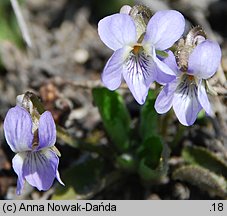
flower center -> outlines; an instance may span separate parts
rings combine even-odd
[[[131,80],[138,78],[138,76],[142,76],[145,77],[149,76],[149,69],[151,66],[149,57],[142,51],[140,50],[142,49],[141,46],[135,46],[135,47],[133,50],[130,54],[125,63],[126,68],[128,72],[130,79],[133,79]]]
[[[195,82],[195,79],[193,75],[187,75],[187,78],[192,84],[194,80]]]
[[[183,99],[188,97],[193,98],[197,98],[197,92],[198,86],[195,77],[192,75],[187,74],[183,74],[179,81],[179,83],[176,90],[177,93],[180,94]]]
[[[192,85],[197,86],[196,78],[192,75],[190,74],[186,74],[184,73],[181,77],[181,82],[186,84],[188,86]]]
[[[141,45],[137,44],[136,46],[135,44],[132,51],[134,55],[138,55],[142,50],[143,49]]]

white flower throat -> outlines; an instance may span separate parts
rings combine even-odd
[[[192,97],[197,97],[198,93],[198,85],[196,77],[195,77],[192,75],[190,75],[185,73],[179,78],[179,82],[176,91],[176,93],[178,93],[182,95],[182,98],[186,97],[190,96],[188,97],[194,98]]]

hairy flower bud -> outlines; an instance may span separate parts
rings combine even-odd
[[[136,5],[132,7],[129,14],[133,19],[135,21],[137,33],[138,41],[142,39],[139,38],[145,33],[147,25],[152,16],[153,15],[151,11],[148,7],[141,5]]]
[[[205,33],[203,29],[199,26],[192,28],[188,33],[185,38],[180,39],[177,45],[177,49],[175,54],[176,56],[177,63],[179,67],[182,72],[187,72],[188,68],[188,62],[190,54],[191,54],[195,47],[207,38]]]

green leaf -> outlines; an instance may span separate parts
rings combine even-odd
[[[56,200],[62,200],[77,199],[75,200],[81,199],[85,200],[86,199],[90,199],[100,192],[104,189],[114,184],[119,181],[122,177],[122,172],[118,170],[114,171],[109,171],[109,167],[104,163],[104,161],[98,158],[94,159],[95,158],[88,157],[81,163],[73,166],[67,170],[62,174],[62,179],[65,184],[65,186],[58,184],[55,192],[51,199]]]
[[[22,46],[22,38],[21,34],[17,21],[16,17],[10,3],[10,1],[6,0],[2,0],[0,4],[0,42],[7,40],[12,41],[10,42],[15,42],[17,45]]]
[[[121,155],[116,158],[116,167],[122,169],[127,172],[135,172],[135,171],[137,167],[137,163],[136,159],[132,157],[132,155],[124,153],[124,154]]]
[[[198,115],[197,119],[200,120],[205,119],[203,118],[207,115],[206,114],[205,110],[201,110]]]
[[[150,90],[149,92],[145,103],[141,110],[141,115],[140,130],[140,134],[142,139],[145,140],[151,136],[159,134],[158,133],[158,115],[154,108],[154,107],[156,96],[154,92]]]
[[[156,136],[152,136],[145,140],[140,147],[139,146],[138,153],[139,157],[144,159],[144,164],[145,164],[151,168],[154,169],[157,167],[160,161],[161,156],[163,149],[163,144],[161,138]]]
[[[140,174],[141,178],[147,181],[151,181],[158,180],[162,177],[166,175],[168,170],[168,160],[170,152],[168,147],[167,145],[163,145],[161,141],[158,141],[158,138],[156,138],[156,143],[155,143],[153,138],[153,143],[150,143],[148,139],[148,142],[147,140],[145,145],[149,145],[151,146],[147,148],[148,154],[145,153],[146,149],[142,149],[144,150],[138,154],[142,157],[139,164],[138,173]],[[149,153],[150,150],[150,155]],[[161,151],[161,156],[160,154]]]
[[[147,97],[146,102],[141,110],[141,114],[140,119],[141,117],[140,128],[140,136],[142,140],[142,143],[138,149],[137,153],[140,159],[140,163],[139,166],[138,171],[141,177],[146,180],[156,180],[167,173],[168,167],[167,161],[169,156],[169,150],[167,146],[163,144],[162,140],[159,135],[158,115],[154,108],[156,96],[155,92],[150,90]]]
[[[140,162],[138,170],[139,174],[143,180],[148,181],[153,181],[159,179],[162,175],[162,170],[160,169],[152,169],[148,166],[145,163],[145,159],[142,159]]]
[[[58,184],[56,191],[52,198],[53,199],[57,200],[64,199],[81,199],[89,197],[90,195],[95,193],[95,189],[98,182],[100,181],[104,166],[104,164],[102,160],[98,159],[93,159],[89,158],[84,162],[80,164],[78,164],[72,167],[67,170],[62,174],[63,178],[62,179],[65,185],[65,186]]]
[[[216,173],[216,174],[224,176],[226,179],[227,177],[227,162],[223,160],[215,154],[212,152],[202,147],[190,146],[188,146],[184,148],[182,152],[182,155],[185,161],[191,164],[195,165],[199,165],[207,169]]]
[[[108,89],[104,88],[96,88],[91,92],[93,92],[93,96],[95,103],[97,106],[101,115],[103,123],[108,134],[118,149],[123,152],[124,151],[128,149],[129,145],[130,120],[130,117],[127,109],[126,108],[122,98],[117,92],[109,91]]]
[[[227,197],[227,184],[225,180],[222,176],[217,175],[214,173],[200,166],[189,165],[187,166],[183,166],[174,171],[173,175],[173,179],[183,181],[198,187],[202,190],[206,191],[212,196],[219,196],[226,199]]]

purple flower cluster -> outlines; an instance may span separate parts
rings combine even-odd
[[[164,80],[169,80],[169,75],[174,75],[174,72],[161,60],[157,54],[157,51],[164,51],[173,45],[181,36],[184,31],[185,21],[183,16],[179,12],[172,10],[158,11],[150,20],[147,25],[146,31],[139,35],[137,33],[136,24],[130,15],[121,13],[112,15],[101,20],[98,25],[98,32],[101,39],[108,47],[114,51],[114,53],[108,61],[104,69],[102,76],[102,80],[105,86],[111,90],[117,89],[120,85],[123,77],[126,82],[135,99],[139,104],[143,104],[147,96],[149,87],[153,81]]]
[[[14,171],[18,174],[17,189],[17,195],[21,194],[25,181],[25,180],[31,185],[35,187],[39,190],[48,190],[52,185],[55,178],[62,184],[58,171],[59,159],[53,148],[56,141],[56,130],[54,121],[51,113],[47,111],[42,114],[38,119],[30,114],[27,109],[26,109],[18,105],[9,110],[6,116],[4,123],[4,131],[7,143],[8,143],[12,151],[16,153],[15,157],[13,159],[12,164]]]
[[[203,81],[211,77],[216,71],[220,63],[221,57],[221,51],[219,45],[215,42],[208,40],[201,36],[199,36],[197,41],[189,47],[186,70],[182,70],[177,63],[174,54],[169,50],[175,42],[181,38],[185,27],[185,21],[182,14],[173,10],[167,10],[156,12],[151,18],[147,24],[144,32],[138,31],[136,22],[129,13],[130,8],[126,7],[128,11],[105,17],[98,23],[98,32],[100,37],[104,44],[114,51],[114,52],[106,64],[102,74],[102,80],[105,86],[111,90],[115,90],[121,85],[122,79],[124,79],[136,101],[141,105],[145,102],[151,83],[155,81],[165,86],[164,87],[157,98],[155,105],[156,111],[161,114],[169,111],[172,106],[177,117],[182,124],[188,126],[194,123],[199,112],[203,108],[210,116],[212,112]]]
[[[188,69],[186,72],[182,72],[178,67],[173,53],[169,52],[168,58],[162,60],[167,63],[172,69],[175,73],[174,80],[166,84],[158,96],[155,103],[155,108],[157,112],[161,114],[169,111],[172,106],[177,117],[181,123],[186,126],[192,125],[195,121],[199,112],[203,108],[208,115],[212,115],[212,111],[205,88],[203,81],[203,79],[207,79],[211,77],[216,71],[220,63],[221,55],[221,51],[219,45],[215,42],[209,40],[205,40],[198,45],[196,47],[190,55],[188,61]]]
[[[174,10],[167,10],[156,12],[148,21],[145,25],[139,26],[135,19],[130,14],[131,8],[129,6],[122,8],[121,13],[116,14],[103,18],[98,25],[98,32],[100,37],[104,44],[114,51],[114,52],[106,64],[102,74],[102,80],[105,86],[111,90],[116,90],[124,79],[136,101],[141,105],[145,102],[151,83],[155,81],[164,86],[156,99],[155,106],[156,111],[161,114],[168,112],[172,107],[177,117],[182,124],[187,126],[192,125],[195,121],[199,112],[204,109],[208,115],[212,115],[212,111],[205,87],[204,81],[214,75],[220,63],[221,57],[221,49],[217,43],[207,39],[203,35],[199,35],[193,40],[191,36],[185,39],[184,43],[177,52],[184,54],[176,57],[170,49],[182,36],[185,28],[185,20],[182,14]],[[59,159],[55,150],[54,145],[56,141],[56,127],[51,113],[47,111],[41,115],[33,110],[32,102],[28,100],[26,106],[23,105],[24,96],[18,96],[18,105],[8,111],[4,123],[4,131],[7,142],[12,150],[16,154],[12,162],[13,168],[18,176],[17,187],[17,194],[21,194],[25,181],[39,190],[48,190],[51,186],[55,178],[62,184],[58,170]]]

